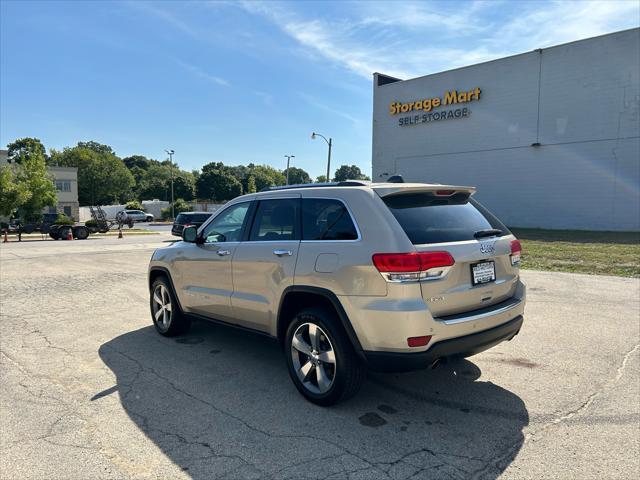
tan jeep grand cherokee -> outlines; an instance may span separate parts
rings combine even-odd
[[[347,182],[280,187],[235,198],[198,229],[190,227],[183,231],[183,240],[155,251],[149,266],[150,303],[153,322],[159,333],[168,336],[186,332],[193,316],[254,330],[278,339],[283,346],[290,376],[301,394],[316,404],[331,405],[356,393],[364,380],[366,368],[395,372],[428,367],[445,357],[474,355],[516,335],[522,327],[526,286],[519,280],[520,244],[504,225],[473,198],[474,188],[457,186],[408,183]]]

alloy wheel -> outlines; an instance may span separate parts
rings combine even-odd
[[[171,322],[172,305],[170,295],[166,286],[160,284],[156,286],[153,295],[153,313],[156,323],[164,330],[168,329]]]
[[[315,394],[323,394],[329,391],[335,380],[336,368],[336,358],[333,346],[328,336],[321,327],[313,323],[308,322],[300,325],[293,334],[291,342],[291,354],[295,371],[302,385],[309,391]]]

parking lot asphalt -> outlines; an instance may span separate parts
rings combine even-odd
[[[156,335],[149,316],[146,268],[152,250],[173,240],[163,233],[157,235],[68,242],[38,241],[0,245],[0,479],[175,478],[330,478],[334,479],[421,478],[638,478],[640,474],[640,280],[530,271],[522,272],[529,289],[524,328],[516,338],[480,355],[431,370],[402,374],[370,374],[358,397],[329,409],[306,403],[290,382],[278,344],[265,338],[198,321],[188,335],[173,340]]]

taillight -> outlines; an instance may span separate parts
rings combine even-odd
[[[438,190],[434,193],[439,196],[449,196],[454,194],[455,192],[455,190]]]
[[[521,253],[522,249],[521,244],[519,240],[512,240],[511,243],[511,264],[514,265],[519,264],[521,259]]]
[[[433,252],[388,253],[382,253],[374,254],[372,258],[375,266],[382,274],[387,281],[396,282],[402,282],[426,280],[431,280],[443,277],[455,262],[452,256],[447,251],[437,251]]]

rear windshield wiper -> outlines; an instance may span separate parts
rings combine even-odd
[[[476,238],[490,237],[493,236],[500,235],[503,233],[502,230],[498,229],[487,229],[483,230],[475,231],[474,236]]]

